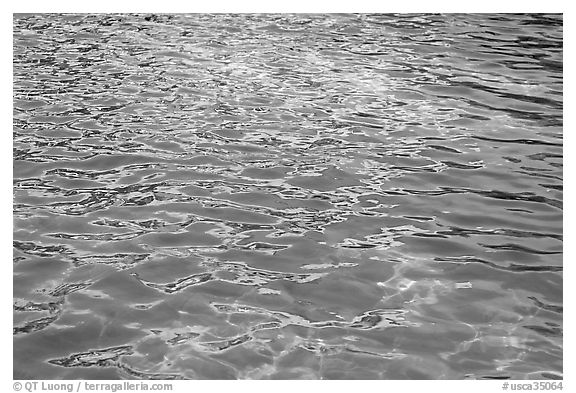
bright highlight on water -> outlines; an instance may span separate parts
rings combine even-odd
[[[14,99],[13,110],[14,378],[27,380],[176,379],[563,379],[563,283],[563,24],[562,15],[516,14],[377,15],[373,14],[115,15],[34,14],[14,16]]]

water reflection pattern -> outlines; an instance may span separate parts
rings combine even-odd
[[[14,378],[111,379],[283,379],[562,378],[562,107],[562,17],[558,15],[14,15]]]

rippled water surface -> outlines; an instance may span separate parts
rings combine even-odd
[[[562,94],[562,17],[558,15],[18,15],[14,16],[14,377],[50,379],[411,379],[562,378],[562,195],[563,191]]]

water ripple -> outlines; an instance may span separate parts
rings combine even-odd
[[[563,295],[563,15],[524,14],[15,14],[13,20],[13,121],[14,373],[41,379],[239,379],[562,379]]]

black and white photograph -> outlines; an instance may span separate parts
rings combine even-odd
[[[12,378],[16,381],[40,381],[55,391],[65,388],[56,381],[155,380],[160,391],[176,380],[499,380],[496,391],[521,390],[513,381],[538,381],[530,390],[562,391],[563,366],[563,14],[534,12],[453,13],[331,12],[224,12],[45,12],[12,14],[12,181],[11,185],[13,314]]]

